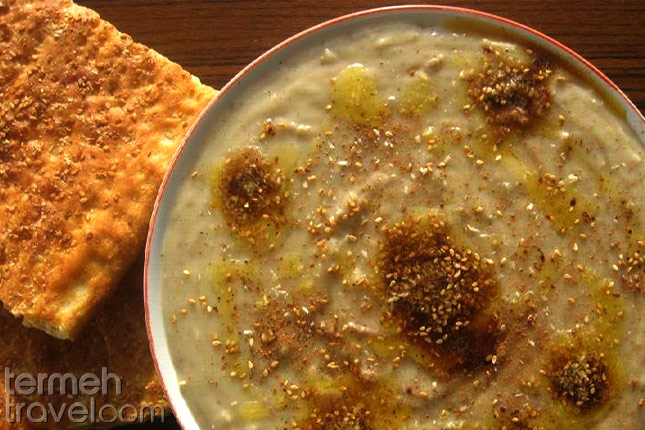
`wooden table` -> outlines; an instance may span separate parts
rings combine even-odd
[[[220,88],[243,67],[266,50],[289,36],[327,19],[362,9],[406,3],[398,1],[340,0],[243,0],[231,1],[199,0],[78,0],[79,4],[92,8],[136,40],[153,48],[181,65],[213,87]],[[432,3],[473,8],[504,16],[535,28],[561,41],[595,64],[631,98],[641,111],[645,111],[645,0],[470,0],[466,1],[436,1]],[[167,419],[165,424],[151,424],[132,426],[129,430],[176,429],[180,427],[171,419]]]

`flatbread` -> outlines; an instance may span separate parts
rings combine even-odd
[[[150,215],[159,184],[173,154],[188,129],[215,92],[177,65],[118,31],[92,11],[67,1],[40,0],[36,1],[0,0],[0,221],[0,300],[13,315],[23,317],[24,324],[38,328],[56,337],[74,339],[98,304],[109,295],[142,248]]]
[[[148,345],[144,315],[142,282],[143,266],[141,260],[130,270],[115,293],[91,320],[75,342],[56,339],[38,330],[25,327],[7,311],[0,311],[0,367],[4,383],[4,368],[9,368],[14,375],[25,373],[35,375],[39,374],[71,373],[78,377],[90,373],[100,376],[103,368],[118,376],[122,382],[121,395],[117,394],[112,386],[107,395],[95,395],[96,410],[108,403],[118,409],[125,405],[133,405],[138,412],[145,405],[159,407],[146,409],[160,415],[168,409],[155,371]],[[35,395],[27,398],[12,398],[13,401],[29,404],[36,402],[46,404],[51,403],[57,412],[62,405],[80,402],[90,406],[90,396]],[[72,423],[67,420],[57,423],[51,420],[44,427],[49,429],[85,427],[90,423]],[[4,407],[5,398],[4,394],[1,400]],[[103,427],[115,426],[114,422]],[[0,430],[5,429],[0,422]]]
[[[6,401],[7,397],[6,392],[4,386],[4,376],[0,382],[0,430],[23,430],[27,429],[26,425],[13,422],[9,422],[7,419]],[[10,420],[14,422],[14,415],[9,415]]]

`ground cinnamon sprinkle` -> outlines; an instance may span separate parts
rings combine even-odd
[[[545,59],[537,58],[527,61],[514,58],[490,47],[485,47],[484,52],[483,64],[480,71],[471,79],[467,90],[467,94],[476,106],[483,110],[487,120],[500,136],[504,136],[514,131],[524,131],[542,119],[551,105],[551,96],[549,88],[549,83],[552,73],[549,63]]]

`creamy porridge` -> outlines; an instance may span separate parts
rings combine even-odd
[[[619,111],[608,105],[603,96],[549,55],[497,36],[400,24],[382,24],[328,40],[293,57],[255,83],[218,118],[194,167],[183,174],[163,246],[163,303],[171,352],[183,395],[202,429],[388,430],[393,429],[645,429],[645,356],[643,258],[645,234],[643,145]]]

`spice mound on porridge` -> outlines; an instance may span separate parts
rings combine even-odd
[[[388,301],[392,303],[396,316],[401,319],[406,332],[432,349],[435,356],[442,358],[443,365],[451,369],[472,369],[485,365],[495,353],[498,335],[497,318],[487,313],[491,300],[497,293],[497,280],[478,254],[470,249],[461,249],[454,244],[450,237],[446,224],[432,216],[419,219],[412,218],[398,222],[386,229],[384,242],[381,246],[383,281],[387,288]]]
[[[521,131],[526,129],[540,121],[547,111],[551,104],[551,97],[549,83],[552,73],[547,60],[535,58],[527,60],[519,60],[490,47],[485,47],[482,68],[477,73],[470,84],[467,92],[473,103],[484,111],[488,122],[495,127],[495,131],[502,134],[507,134],[513,131]],[[529,50],[531,56],[533,52]]]

